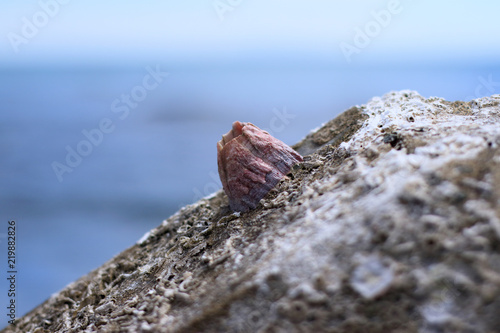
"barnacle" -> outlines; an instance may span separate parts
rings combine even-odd
[[[259,202],[290,170],[293,165],[303,161],[302,157],[298,153],[281,141],[273,137],[267,132],[248,122],[244,123],[235,120],[230,131],[222,136],[222,140],[217,143],[218,154],[217,158],[219,175],[225,192],[229,199],[231,210],[243,212],[256,208]]]

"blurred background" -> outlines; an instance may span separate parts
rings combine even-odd
[[[158,225],[181,207],[194,202],[220,188],[216,162],[216,143],[235,120],[252,122],[290,145],[296,143],[309,132],[348,108],[393,90],[412,89],[426,97],[437,96],[452,100],[465,100],[500,93],[500,20],[500,1],[390,1],[208,0],[188,1],[152,0],[140,2],[110,1],[26,0],[21,2],[3,1],[0,5],[0,233],[1,251],[0,308],[7,306],[7,220],[15,220],[17,224],[17,315],[21,316],[69,283],[99,266],[140,239],[145,232]],[[0,326],[6,325],[8,318],[0,312]]]

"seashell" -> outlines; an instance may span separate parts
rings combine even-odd
[[[273,137],[267,132],[250,123],[235,121],[230,131],[222,136],[222,140],[217,143],[217,158],[219,175],[225,192],[229,199],[231,210],[243,212],[256,208],[260,200],[289,172],[293,165],[303,161],[302,157],[298,153],[281,141]]]

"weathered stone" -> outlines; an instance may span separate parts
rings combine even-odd
[[[453,104],[438,98],[424,98],[413,91],[402,91],[375,98],[363,106],[352,108],[309,135],[294,148],[307,157],[264,198],[256,209],[244,214],[230,213],[227,200],[222,191],[182,209],[143,237],[139,242],[88,275],[71,284],[3,332],[498,332],[500,328],[500,150],[500,95]]]

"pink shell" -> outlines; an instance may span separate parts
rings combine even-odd
[[[218,158],[218,169],[223,188],[229,199],[231,210],[244,212],[256,208],[259,202],[290,170],[293,165],[303,160],[301,156],[291,148],[265,131],[250,123],[243,123],[235,121],[231,129],[217,144]]]

